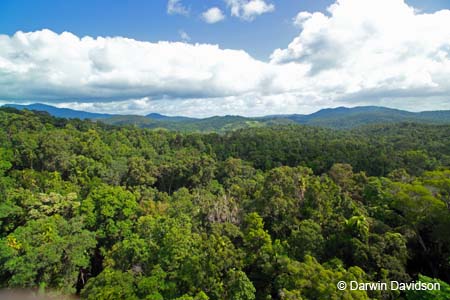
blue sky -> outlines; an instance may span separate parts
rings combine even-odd
[[[277,7],[274,12],[263,15],[250,22],[227,16],[227,20],[207,27],[200,17],[201,13],[210,7],[216,6],[225,11],[227,6],[222,0],[184,1],[184,5],[190,9],[190,15],[167,15],[167,0],[134,0],[130,1],[116,0],[78,0],[74,1],[46,0],[31,1],[27,0],[1,0],[0,5],[0,33],[12,35],[17,31],[34,31],[46,28],[58,32],[69,31],[79,36],[124,36],[139,40],[156,42],[161,40],[176,41],[181,40],[180,31],[186,32],[191,37],[191,42],[219,44],[222,48],[243,49],[258,59],[267,60],[273,49],[286,46],[298,33],[298,29],[293,26],[291,21],[299,11],[320,11],[325,12],[327,7],[335,1],[329,0],[291,0],[273,1]],[[429,12],[450,7],[449,0],[411,0],[407,2],[420,9]]]
[[[223,114],[259,115],[277,113],[306,113],[325,107],[367,105],[382,105],[412,110],[449,109],[450,75],[450,42],[449,1],[445,0],[297,0],[131,0],[82,0],[72,1],[50,0],[1,0],[0,5],[0,55],[0,103],[15,102],[19,103],[40,102],[93,111],[132,113],[156,112],[200,116]],[[206,22],[202,14],[212,7],[220,11],[224,19],[212,24]],[[169,11],[170,1],[182,11]],[[327,10],[333,4],[337,9]]]
[[[1,33],[12,34],[19,30],[26,31],[33,31],[47,28],[57,32],[69,31],[79,36],[125,36],[139,40],[152,41],[168,40],[173,41],[180,40],[179,32],[184,31],[189,34],[192,42],[218,44],[225,48],[244,49],[257,58],[266,59],[273,50],[274,46],[281,47],[285,45],[296,35],[297,31],[292,25],[291,19],[301,10],[323,10],[333,1],[325,0],[302,1],[298,0],[285,0],[276,2],[276,10],[250,22],[227,16],[227,20],[210,26],[205,25],[199,15],[208,8],[216,6],[226,10],[226,5],[222,0],[190,1],[184,1],[184,5],[190,9],[189,16],[167,14],[167,0],[135,0],[131,1],[115,0],[82,0],[72,1],[50,0],[31,1],[25,0],[1,0],[0,5],[0,27]]]

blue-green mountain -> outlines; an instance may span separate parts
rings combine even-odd
[[[156,113],[152,113],[145,116],[94,113],[64,108],[59,108],[39,103],[27,105],[8,104],[4,106],[22,110],[44,111],[55,117],[86,119],[103,122],[112,125],[128,125],[146,128],[161,128],[170,130],[185,131],[214,132],[221,132],[243,128],[256,127],[285,124],[299,124],[340,129],[348,129],[373,124],[399,123],[404,122],[438,124],[450,124],[450,111],[436,111],[412,112],[396,109],[374,106],[366,106],[349,108],[343,107],[323,109],[311,114],[300,114],[272,115],[261,117],[225,116],[217,116],[205,118],[194,118],[182,116],[167,116]]]

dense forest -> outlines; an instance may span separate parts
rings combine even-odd
[[[228,115],[224,116],[215,116],[204,118],[195,118],[180,116],[169,116],[153,113],[144,116],[140,115],[122,115],[102,114],[57,107],[37,103],[27,105],[7,104],[3,106],[23,110],[48,112],[52,116],[63,118],[73,118],[97,120],[110,125],[132,125],[143,128],[154,129],[168,129],[168,130],[188,133],[193,132],[201,132],[205,133],[216,132],[223,133],[240,129],[264,127],[278,125],[308,125],[336,129],[350,129],[366,125],[381,124],[390,124],[406,122],[439,125],[450,124],[450,110],[415,112],[376,106],[342,107],[323,109],[310,114],[298,114],[272,115],[257,117],[248,117]]]
[[[0,288],[25,288],[51,295],[75,295],[83,299],[213,300],[292,299],[450,299],[450,132],[450,125],[432,125],[409,123],[373,125],[347,130],[336,130],[292,124],[240,129],[221,133],[183,133],[165,130],[140,129],[134,126],[114,126],[86,120],[56,118],[44,113],[0,108]],[[336,285],[340,281],[364,282],[412,281],[439,282],[441,291],[383,291],[339,290]]]

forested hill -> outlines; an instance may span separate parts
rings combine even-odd
[[[341,107],[329,109],[323,109],[315,113],[308,115],[297,115],[283,116],[283,117],[294,121],[300,124],[312,125],[333,128],[352,128],[364,125],[373,124],[380,124],[406,122],[426,123],[435,124],[450,124],[450,111],[439,111],[413,112],[383,107],[369,106],[351,108]]]
[[[27,105],[11,104],[7,104],[3,107],[9,107],[14,108],[20,110],[41,111],[46,112],[53,116],[57,117],[66,118],[91,119],[98,119],[109,118],[114,115],[108,114],[93,113],[82,111],[65,108],[60,108],[48,105],[37,103],[34,104]]]
[[[166,116],[154,113],[145,116],[127,115],[118,115],[98,114],[55,107],[41,104],[23,105],[17,105],[11,104],[7,107],[40,111],[45,111],[56,117],[87,119],[100,120],[105,123],[113,125],[133,125],[144,128],[161,128],[185,132],[224,132],[244,128],[264,127],[273,125],[298,124],[311,125],[329,128],[340,129],[347,129],[372,124],[384,124],[391,123],[410,122],[432,124],[450,124],[450,111],[433,111],[416,113],[400,110],[382,107],[370,106],[349,108],[343,107],[328,109],[323,109],[315,113],[307,115],[293,114],[295,115],[277,115],[255,118],[251,118],[239,116],[218,116],[200,119],[177,116]]]
[[[43,113],[0,108],[0,288],[33,288],[45,293],[77,295],[84,299],[176,299],[180,300],[331,299],[450,299],[450,125],[404,123],[365,126],[352,130],[339,130],[292,124],[240,129],[223,133],[184,133],[165,130],[143,129],[131,126],[112,126],[87,120],[55,118]],[[436,282],[441,284],[441,291],[339,291],[336,286],[338,281],[364,282],[420,280],[425,283]]]

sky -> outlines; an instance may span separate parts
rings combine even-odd
[[[202,117],[228,114],[250,116],[315,112],[322,108],[345,106],[378,105],[415,111],[450,109],[450,1],[446,0],[168,0],[83,0],[71,1],[49,0],[1,0],[0,5],[0,103],[41,103],[95,112],[130,114],[158,113]]]

